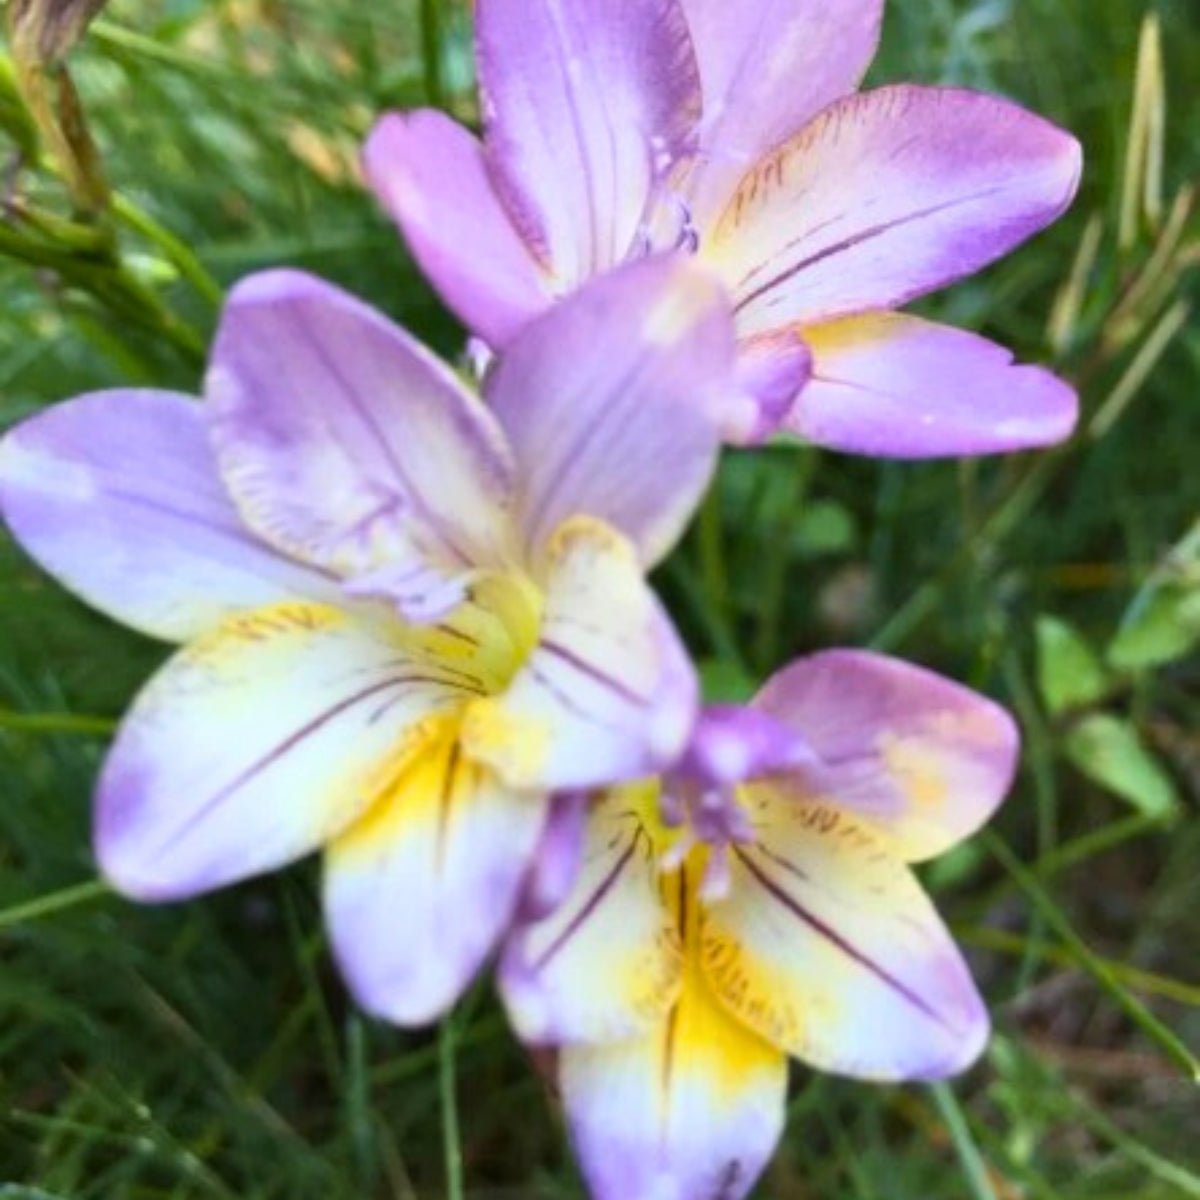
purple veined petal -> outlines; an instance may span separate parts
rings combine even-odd
[[[989,1017],[956,946],[908,867],[890,853],[885,839],[854,815],[820,802],[796,801],[765,783],[748,787],[745,797],[759,841],[734,849],[729,896],[706,910],[702,919],[700,957],[706,980],[728,1012],[776,1046],[818,1069],[879,1081],[942,1078],[968,1068],[980,1054],[989,1032]]]
[[[391,605],[407,620],[416,625],[431,625],[446,618],[469,599],[471,586],[478,573],[470,570],[455,571],[412,554],[407,560],[394,561],[379,569],[356,577],[345,585],[345,595],[357,598],[378,600]]]
[[[461,752],[456,717],[423,728],[405,766],[368,814],[332,843],[326,855],[324,903],[336,959],[358,1003],[371,1014],[408,1027],[432,1022],[451,1007],[490,955],[515,915],[522,888],[547,819],[549,801],[545,794],[513,791]]]
[[[895,849],[908,861],[922,861],[936,856],[973,834],[991,817],[1012,785],[1019,753],[1019,732],[1011,716],[997,704],[949,680],[899,660],[867,652],[833,650],[800,659],[770,679],[753,705],[800,732],[824,762],[819,770],[777,783],[799,797],[821,795],[885,831]]]
[[[709,786],[725,787],[803,767],[814,767],[820,762],[814,750],[792,724],[785,723],[758,709],[751,707],[711,706],[701,712],[687,750],[676,769],[679,774]]]
[[[571,894],[584,862],[591,796],[588,792],[579,791],[556,794],[529,876],[525,882],[518,918],[521,923],[538,922],[551,915]]]
[[[678,0],[634,0],[617,6],[574,0],[481,0],[476,5],[477,46],[488,155],[494,178],[519,229],[565,291],[623,261],[635,250],[656,184],[690,148],[700,110],[700,85],[687,28]]]
[[[499,975],[501,991],[513,1027],[525,1042],[537,1045],[613,1041],[646,1033],[666,1017],[682,984],[682,955],[677,931],[660,894],[661,881],[651,836],[641,821],[642,811],[654,804],[655,785],[636,785],[602,794],[588,814],[582,862],[568,893],[548,915],[519,924],[504,950]]]
[[[186,898],[270,870],[309,853],[357,819],[388,780],[404,738],[415,723],[468,699],[478,690],[464,673],[413,656],[382,626],[333,607],[291,603],[240,614],[178,652],[147,685],[122,723],[99,782],[95,818],[95,844],[102,871],[118,890],[136,899],[160,901]]]
[[[716,1197],[740,1200],[751,1190],[777,1143],[783,1128],[787,1075],[787,1056],[723,1009],[707,985],[696,959],[700,917],[690,871],[682,870],[663,882],[679,894],[671,912],[687,942],[688,961],[679,998],[667,1017],[642,1036],[610,1044],[567,1046],[560,1054],[560,1083],[573,1139],[585,1177],[598,1200],[652,1197],[673,1200]]]
[[[1072,136],[1005,100],[964,90],[900,85],[863,93],[834,103],[797,136],[763,160],[746,176],[706,245],[706,258],[726,279],[735,297],[739,333],[742,337],[898,306],[971,274],[1004,255],[1062,215],[1074,197],[1081,173],[1081,149]]]
[[[464,722],[463,740],[470,756],[491,765],[512,787],[557,790],[596,788],[651,775],[672,762],[684,748],[697,712],[698,684],[690,659],[642,573],[631,546],[614,530],[588,517],[566,522],[551,540],[545,588],[545,605],[538,643],[504,694],[474,703]]]
[[[757,0],[753,3],[731,3],[727,0],[683,0],[700,69],[704,95],[704,115],[698,170],[689,188],[694,218],[702,229],[717,218],[747,171],[764,155],[782,144],[832,102],[856,89],[877,50],[883,15],[883,0],[841,0],[834,10],[826,0]]]
[[[812,373],[813,361],[811,349],[799,332],[789,330],[742,340],[739,344],[735,381],[736,393],[744,399],[740,407],[731,406],[723,426],[725,440],[735,445],[752,446],[760,444],[784,427]]]
[[[468,327],[492,346],[503,346],[521,326],[550,303],[549,282],[507,214],[494,187],[480,142],[467,130],[437,110],[422,110],[406,114],[388,113],[377,122],[364,147],[364,169],[372,190],[403,232],[414,257],[446,303]]]
[[[568,517],[584,514],[609,522],[637,545],[645,565],[657,563],[682,534],[712,477],[718,449],[718,407],[731,392],[735,348],[727,301],[713,277],[680,255],[639,261],[594,281],[525,329],[500,358],[485,386],[487,398],[508,435],[522,480],[522,521],[526,545],[535,559],[553,530]]]
[[[1078,421],[1079,403],[1075,390],[1047,370],[1015,363],[1011,352],[976,335],[903,314],[881,313],[808,328],[804,333],[815,355],[813,377],[784,423],[789,430],[815,444],[852,453],[909,459],[990,454],[1053,445],[1069,437]]]
[[[49,408],[10,431],[0,445],[0,509],[15,538],[46,570],[85,601],[120,622],[166,641],[183,641],[212,629],[231,613],[296,597],[330,601],[338,595],[335,581],[273,552],[245,528],[219,479],[206,436],[201,406],[175,393],[131,390],[93,393]]]
[[[513,467],[503,435],[493,418],[440,361],[382,316],[343,291],[301,272],[278,270],[247,277],[230,294],[217,335],[206,386],[211,433],[222,475],[247,523],[267,541],[292,554],[351,578],[391,566],[427,567],[443,578],[510,558]]]

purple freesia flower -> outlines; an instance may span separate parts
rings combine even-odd
[[[476,13],[485,142],[433,110],[383,117],[364,151],[368,178],[442,296],[474,333],[499,349],[537,312],[598,273],[655,248],[693,251],[726,283],[734,298],[741,353],[738,386],[730,388],[723,420],[728,439],[754,442],[781,428],[835,450],[903,458],[980,454],[1047,445],[1069,436],[1077,417],[1078,401],[1068,385],[977,336],[893,310],[985,267],[1058,218],[1076,194],[1081,150],[1073,137],[1004,100],[963,90],[900,85],[854,94],[878,46],[884,0],[635,0],[617,5],[588,0],[477,0]]]
[[[505,951],[500,980],[516,1029],[530,1042],[558,1047],[560,1082],[580,1160],[599,1200],[741,1200],[758,1178],[782,1131],[789,1055],[820,1069],[873,1080],[936,1079],[965,1069],[987,1040],[988,1016],[961,957],[908,864],[932,858],[969,836],[987,820],[1010,787],[1018,751],[1018,732],[1005,710],[960,686],[900,661],[858,651],[830,651],[797,661],[774,677],[748,709],[706,711],[683,761],[663,778],[605,791],[592,805],[583,834],[582,869],[563,904],[519,929]]]
[[[46,569],[92,605],[146,634],[185,644],[142,691],[120,728],[99,782],[94,837],[103,873],[125,894],[148,901],[177,900],[255,875],[325,847],[325,904],[336,956],[363,1007],[402,1024],[428,1021],[450,1005],[508,927],[550,811],[552,791],[606,786],[663,768],[679,756],[696,717],[697,686],[690,662],[643,576],[672,546],[709,480],[719,443],[713,418],[694,402],[732,374],[735,349],[727,302],[710,279],[677,257],[645,261],[600,280],[525,329],[489,376],[485,406],[440,362],[379,314],[319,279],[286,270],[253,275],[232,292],[216,338],[202,405],[175,393],[127,390],[91,394],[49,409],[12,430],[0,446],[0,505],[13,534]]]

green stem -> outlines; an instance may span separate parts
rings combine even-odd
[[[23,732],[52,734],[61,733],[76,733],[109,736],[116,730],[117,722],[111,718],[65,713],[22,713],[0,709],[0,728]]]
[[[0,928],[6,928],[27,923],[109,895],[112,891],[104,881],[96,879],[71,886],[0,911]]]
[[[442,1021],[439,1032],[439,1074],[447,1200],[464,1200],[464,1187],[460,1129],[455,1087],[456,1083],[456,1053],[454,1019],[452,1014]]]
[[[1071,952],[1077,964],[1084,969],[1148,1038],[1155,1042],[1167,1057],[1187,1073],[1194,1082],[1200,1081],[1200,1063],[1178,1036],[1158,1019],[1123,986],[1106,961],[1093,952],[1073,928],[1062,912],[1041,886],[1033,872],[1023,865],[1003,840],[989,830],[982,835],[988,848]]]
[[[949,1085],[936,1082],[930,1089],[937,1107],[951,1137],[966,1179],[970,1194],[977,1200],[997,1200],[996,1193],[992,1186],[985,1162],[971,1132],[965,1115]]]
[[[730,587],[725,555],[725,546],[719,478],[711,485],[700,510],[697,525],[701,578],[708,609],[723,627],[728,627],[730,604]]]
[[[444,107],[446,100],[441,67],[441,24],[437,0],[420,0],[420,28],[426,95],[429,103],[435,107]]]
[[[131,228],[156,245],[200,295],[216,310],[223,304],[224,294],[222,287],[203,266],[198,258],[183,241],[125,196],[116,193],[113,198],[113,208],[118,217]]]

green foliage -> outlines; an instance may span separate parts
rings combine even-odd
[[[789,656],[833,643],[869,644],[908,656],[993,693],[1017,711],[1026,734],[1025,768],[997,829],[928,874],[992,1004],[998,1035],[983,1066],[953,1090],[876,1088],[797,1073],[788,1137],[759,1195],[778,1200],[1163,1200],[1200,1195],[1194,1083],[1181,1068],[1200,1038],[1194,947],[1200,934],[1197,547],[1200,477],[1193,465],[1200,434],[1200,330],[1192,319],[1200,243],[1191,187],[1200,176],[1195,80],[1200,77],[1200,11],[1187,0],[892,0],[876,79],[954,82],[1007,93],[1076,130],[1088,150],[1084,192],[1071,217],[1002,264],[925,305],[935,316],[984,331],[1079,382],[1085,410],[1080,437],[1055,454],[964,464],[878,464],[787,447],[728,455],[713,498],[658,582],[694,647],[713,698],[741,699]],[[460,1155],[467,1196],[580,1197],[552,1101],[484,990],[468,1000],[445,1035],[399,1033],[354,1014],[328,961],[312,866],[177,908],[137,909],[92,885],[87,799],[111,724],[162,653],[70,601],[5,542],[0,551],[0,1174],[13,1200],[358,1200],[442,1195]],[[98,156],[75,173],[53,165],[10,70],[0,70],[0,113],[8,206],[0,232],[0,424],[76,392],[122,383],[195,389],[222,287],[250,269],[283,262],[316,270],[364,294],[449,355],[462,340],[357,180],[356,148],[377,111],[435,100],[473,119],[468,6],[461,0],[113,0],[68,61]],[[1151,9],[1161,22],[1161,44],[1142,30]]]

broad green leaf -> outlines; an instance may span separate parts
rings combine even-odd
[[[1109,714],[1099,713],[1085,718],[1071,730],[1065,741],[1066,755],[1082,773],[1103,787],[1126,800],[1146,816],[1157,819],[1171,816],[1177,810],[1178,798],[1175,785],[1156,757],[1147,750],[1132,723]]]
[[[1058,618],[1044,615],[1037,619],[1036,636],[1038,651],[1038,679],[1041,695],[1050,714],[1056,716],[1070,710],[1086,707],[1102,699],[1108,691],[1109,678],[1099,657],[1083,637],[1070,625]]]
[[[1171,552],[1160,569],[1155,571],[1127,611],[1115,640],[1108,649],[1108,659],[1117,669],[1133,671],[1152,669],[1178,660],[1190,654],[1200,643],[1200,527],[1199,523]]]
[[[1170,583],[1148,592],[1131,608],[1108,652],[1109,661],[1118,669],[1134,671],[1156,668],[1178,660],[1190,654],[1200,643],[1200,586]]]

